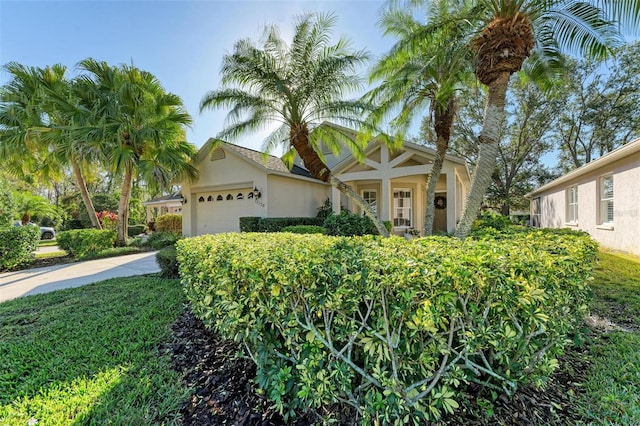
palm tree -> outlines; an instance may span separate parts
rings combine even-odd
[[[333,186],[351,198],[373,222],[381,235],[388,236],[388,231],[376,214],[357,192],[334,176],[326,164],[319,148],[322,142],[337,154],[342,146],[348,147],[358,158],[362,156],[363,144],[343,133],[337,126],[321,125],[324,121],[338,121],[351,127],[371,129],[362,118],[372,107],[365,102],[357,100],[343,100],[345,93],[360,89],[362,82],[356,73],[356,67],[368,62],[369,56],[365,51],[352,51],[347,40],[341,37],[335,45],[330,43],[331,31],[337,19],[333,14],[320,15],[308,14],[296,19],[293,41],[289,46],[280,36],[278,27],[274,25],[266,28],[259,48],[250,38],[236,42],[233,53],[224,56],[221,74],[221,89],[209,92],[202,99],[200,109],[231,107],[226,119],[227,125],[217,137],[231,138],[275,124],[280,126],[266,138],[264,149],[268,151],[283,144],[286,151],[285,158],[292,158],[296,152],[312,176]]]
[[[588,56],[602,57],[608,54],[612,48],[623,44],[619,23],[637,27],[640,20],[640,0],[476,0],[476,15],[472,18],[483,26],[482,32],[475,37],[471,44],[474,55],[473,62],[475,75],[481,83],[487,86],[488,91],[482,127],[479,137],[479,156],[470,192],[467,198],[464,214],[455,232],[456,237],[463,238],[468,235],[490,182],[495,167],[500,125],[504,118],[505,99],[510,76],[524,67],[534,76],[543,71],[561,68],[560,52],[564,50]]]
[[[456,109],[456,94],[469,79],[471,72],[470,51],[468,47],[468,28],[457,25],[440,25],[444,16],[450,17],[455,14],[466,14],[465,9],[451,9],[450,5],[443,2],[437,5],[429,4],[427,12],[428,22],[421,24],[414,19],[411,10],[391,10],[384,13],[381,22],[386,34],[394,34],[400,39],[387,54],[379,60],[370,73],[370,81],[383,80],[382,84],[366,94],[369,101],[379,106],[370,117],[376,124],[392,111],[398,111],[397,115],[391,123],[395,128],[395,133],[403,135],[416,115],[428,107],[429,115],[425,118],[434,129],[436,142],[436,155],[427,181],[424,235],[431,235],[435,212],[434,200],[436,186],[448,147]]]
[[[100,144],[105,166],[115,174],[122,176],[121,193],[119,202],[116,245],[124,245],[126,241],[132,182],[135,177],[140,177],[151,187],[165,187],[178,180],[194,178],[197,173],[191,162],[196,152],[195,146],[185,141],[185,126],[191,125],[191,117],[187,114],[179,97],[166,92],[155,76],[132,66],[123,65],[117,68],[89,58],[80,62],[79,68],[86,73],[78,83],[84,94],[81,101],[82,107],[92,115],[84,124],[75,129],[76,138]]]
[[[27,193],[23,193],[18,196],[18,211],[22,217],[20,218],[22,225],[26,225],[30,222],[33,215],[51,215],[55,216],[58,214],[56,208],[45,198]]]
[[[0,111],[0,153],[6,161],[5,166],[17,175],[24,175],[35,170],[46,177],[56,176],[65,164],[71,165],[76,183],[80,191],[83,202],[94,227],[101,230],[87,187],[83,171],[83,163],[90,160],[84,143],[78,143],[72,140],[69,133],[62,130],[69,127],[69,119],[65,111],[75,107],[76,100],[71,93],[72,82],[66,78],[66,67],[59,65],[44,68],[28,67],[12,61],[3,68],[12,76],[12,80],[2,88]]]

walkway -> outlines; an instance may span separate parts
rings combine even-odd
[[[61,289],[81,286],[110,278],[140,275],[161,272],[156,262],[155,251],[123,256],[72,263],[6,273],[0,273],[0,302],[9,300],[24,296],[43,293]]]

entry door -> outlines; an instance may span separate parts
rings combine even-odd
[[[393,192],[393,227],[398,230],[407,229],[413,227],[412,193],[411,189],[395,188]]]
[[[447,233],[447,222],[446,193],[436,193],[434,203],[435,203],[434,216],[433,233],[436,234],[443,233]],[[444,199],[444,202],[441,201]]]

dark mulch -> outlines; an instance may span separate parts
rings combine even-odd
[[[222,339],[208,330],[189,310],[185,311],[173,325],[173,338],[162,349],[172,355],[174,368],[183,374],[186,385],[194,390],[181,409],[183,425],[286,425],[283,419],[269,407],[269,402],[257,392],[254,382],[255,366],[252,361],[242,355],[242,348],[232,341]],[[531,387],[521,389],[510,399],[500,395],[489,408],[471,403],[442,422],[443,425],[574,425],[579,419],[569,411],[573,396],[581,392],[580,384],[583,380],[587,365],[579,349],[572,349],[562,360],[562,368],[553,375],[544,390]],[[471,401],[481,397],[490,402],[491,394],[483,395],[480,390],[470,387],[467,396]],[[314,424],[312,417],[297,419],[296,425]]]

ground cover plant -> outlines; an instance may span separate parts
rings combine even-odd
[[[534,233],[511,234],[509,240],[485,235],[480,241],[431,238],[408,243],[403,239],[347,238],[301,235],[232,234],[185,239],[177,244],[181,275],[194,310],[214,331],[243,343],[257,366],[256,381],[286,421],[305,408],[320,408],[339,403],[351,407],[353,416],[365,423],[378,419],[387,422],[398,419],[420,423],[453,413],[462,399],[458,395],[464,384],[473,383],[511,396],[520,385],[543,384],[558,365],[557,358],[586,312],[587,282],[595,258],[596,246],[585,233]]]
[[[172,370],[170,357],[159,352],[159,345],[170,335],[170,325],[182,310],[183,296],[177,282],[153,277],[134,277],[110,280],[89,286],[22,298],[0,304],[0,425],[26,425],[29,421],[44,425],[96,424],[177,424],[180,406],[187,397],[187,390],[183,387],[179,374]]]

